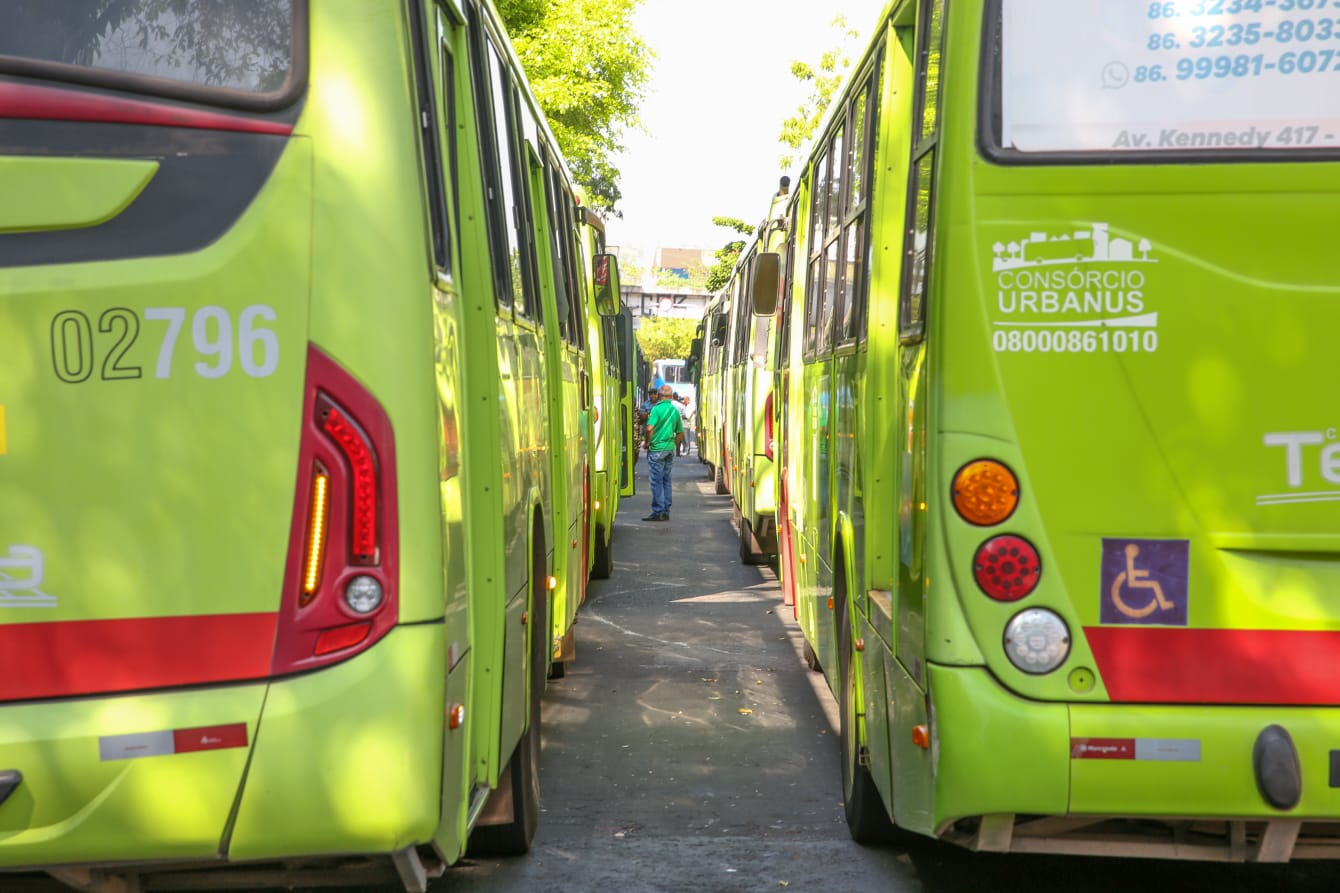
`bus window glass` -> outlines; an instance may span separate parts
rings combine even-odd
[[[552,262],[554,267],[553,276],[560,333],[565,342],[574,343],[573,303],[569,296],[573,273],[569,265],[570,248],[568,220],[563,213],[562,193],[551,159],[544,167],[546,190],[546,205]]]
[[[494,198],[506,242],[504,258],[506,281],[499,285],[507,289],[499,294],[505,299],[517,300],[518,308],[524,312],[523,272],[519,236],[521,224],[516,201],[515,155],[507,113],[507,76],[497,50],[490,43],[489,48],[492,88],[492,103],[499,169],[498,184],[500,194]]]
[[[806,354],[811,354],[818,348],[818,340],[820,309],[822,298],[823,271],[824,265],[821,257],[810,261],[809,276],[806,291],[806,323],[804,347]]]
[[[926,140],[933,135],[937,121],[939,86],[941,66],[943,28],[945,0],[925,0],[923,15],[928,14],[929,20],[925,28],[920,62],[923,82],[919,97],[920,140]]]
[[[779,307],[780,315],[779,329],[778,362],[779,368],[785,368],[791,355],[790,333],[794,322],[792,316],[795,267],[796,236],[795,226],[798,209],[793,206],[788,230],[788,238],[784,249],[785,255],[784,281],[781,300]]]
[[[810,232],[809,243],[811,255],[817,254],[821,250],[823,234],[823,224],[826,217],[826,202],[828,191],[828,156],[822,156],[816,163],[814,168],[815,172],[811,199]]]
[[[748,343],[749,322],[751,317],[749,295],[746,285],[747,276],[740,275],[735,278],[735,283],[732,307],[735,322],[731,364],[736,365],[745,362]],[[747,271],[752,255],[740,259],[740,269]]]
[[[839,239],[834,239],[827,246],[824,259],[825,275],[821,316],[819,323],[819,344],[821,350],[831,346],[833,335],[833,318],[838,294],[839,258]]]
[[[1195,4],[1139,4],[1081,0],[1003,0],[1000,28],[1001,65],[995,98],[1002,118],[996,143],[1004,148],[1028,153],[1055,152],[1130,153],[1301,151],[1340,147],[1340,108],[1335,99],[1340,73],[1340,21],[1323,0],[1231,3],[1232,15],[1197,15]]]
[[[441,102],[446,118],[440,131],[446,142],[447,156],[445,160],[449,167],[445,182],[455,184],[458,179],[457,113],[455,91],[455,63],[451,49],[447,42],[444,40],[439,42],[439,56],[442,74],[441,93]],[[459,197],[456,189],[452,187],[450,198],[452,205],[452,220],[459,220]],[[440,265],[446,272],[450,272],[451,260],[450,251],[445,250]]]
[[[862,287],[863,257],[864,251],[862,218],[858,217],[847,226],[844,241],[845,263],[843,274],[843,291],[840,314],[837,324],[837,342],[842,343],[854,339],[857,334],[857,321],[861,316],[855,309],[862,298],[863,291]]]
[[[826,208],[825,239],[834,239],[839,229],[841,220],[842,174],[846,159],[843,149],[844,145],[844,136],[843,129],[839,127],[832,138],[828,155],[831,169],[826,184]]]
[[[860,92],[853,103],[851,115],[851,126],[850,155],[847,186],[843,210],[845,214],[849,214],[861,206],[864,199],[865,177],[867,107],[869,88],[868,83]]]
[[[107,74],[128,75],[206,88],[258,94],[279,94],[288,86],[294,67],[294,0],[201,0],[191,3],[167,3],[162,0],[123,0],[117,3],[59,2],[0,2],[0,71],[20,60],[79,68],[89,81]]]
[[[914,178],[914,204],[912,224],[908,233],[907,262],[904,267],[905,295],[901,313],[901,329],[904,337],[917,337],[924,329],[926,280],[930,254],[932,180],[935,152],[930,150],[918,160]]]

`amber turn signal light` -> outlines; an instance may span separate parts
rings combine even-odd
[[[980,526],[998,525],[1011,516],[1018,503],[1019,489],[1017,480],[1008,467],[994,460],[978,460],[966,464],[955,474],[952,490],[953,503],[960,516],[970,523]]]

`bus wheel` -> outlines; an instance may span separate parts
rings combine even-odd
[[[739,519],[739,555],[741,563],[747,565],[761,565],[767,563],[767,554],[762,551],[748,519],[742,516]]]
[[[550,680],[563,679],[566,675],[567,666],[575,657],[575,624],[568,629],[561,642],[558,650],[558,654],[554,655],[551,661],[548,676]]]
[[[503,823],[478,827],[470,834],[467,855],[489,857],[520,855],[529,850],[538,824],[540,805],[540,749],[541,698],[548,673],[549,618],[548,592],[545,584],[543,539],[537,530],[535,552],[532,558],[532,611],[529,623],[530,641],[528,725],[500,776],[499,787],[490,794],[485,814],[492,812],[494,798],[510,799],[509,819]]]
[[[729,491],[725,482],[724,475],[721,464],[719,462],[715,467],[714,471],[715,491],[716,495],[726,495]]]
[[[852,650],[851,621],[844,606],[840,623],[839,664],[841,687],[840,732],[844,811],[851,836],[859,844],[888,843],[894,836],[893,826],[868,767],[861,764],[857,731],[855,683]],[[837,590],[835,597],[845,598],[845,593]],[[839,576],[839,590],[843,587]]]
[[[612,544],[612,534],[607,535],[603,526],[597,525],[595,532],[593,555],[590,577],[594,579],[608,579],[611,575],[613,569]]]
[[[822,667],[817,655],[808,639],[803,639],[803,658],[806,665],[811,671],[818,672],[822,672]]]

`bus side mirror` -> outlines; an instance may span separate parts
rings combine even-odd
[[[773,252],[764,252],[756,255],[751,262],[751,297],[753,312],[755,316],[772,316],[776,310],[780,287],[780,254]]]
[[[597,312],[603,317],[615,317],[620,315],[622,311],[620,280],[617,258],[610,254],[598,254],[593,261],[593,273],[594,293]]]

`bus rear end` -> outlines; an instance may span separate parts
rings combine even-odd
[[[0,866],[19,867],[255,859],[336,852],[388,852],[432,835],[440,808],[442,637],[396,626],[433,611],[399,593],[403,544],[441,539],[435,513],[429,537],[402,534],[396,475],[433,452],[433,442],[398,446],[393,433],[407,403],[432,405],[430,345],[393,344],[405,327],[402,270],[425,270],[413,129],[393,122],[415,119],[406,73],[337,58],[334,47],[356,32],[363,59],[403,56],[403,23],[384,15],[343,33],[335,18],[310,21],[305,0],[178,4],[134,0],[119,4],[49,3],[0,5],[0,358],[0,779]],[[375,263],[340,221],[369,193],[379,197],[364,221],[386,239]],[[376,331],[365,330],[362,307],[374,298],[385,305]],[[420,381],[403,373],[416,360],[425,371]]]
[[[1083,0],[1005,0],[987,6],[984,22],[959,17],[949,30],[945,156],[939,173],[934,252],[940,305],[928,311],[940,345],[936,469],[948,566],[930,569],[931,580],[951,581],[972,641],[929,635],[938,727],[937,831],[987,848],[1274,860],[1336,853],[1333,821],[1340,817],[1340,560],[1333,506],[1340,500],[1340,416],[1329,404],[1340,291],[1327,241],[1340,192],[1340,18],[1323,4],[1175,3],[1108,4]],[[1143,834],[1151,825],[1110,820],[1159,819],[1177,830]],[[987,47],[975,82],[966,61]],[[1133,842],[1113,843],[1113,830],[1141,832]]]

